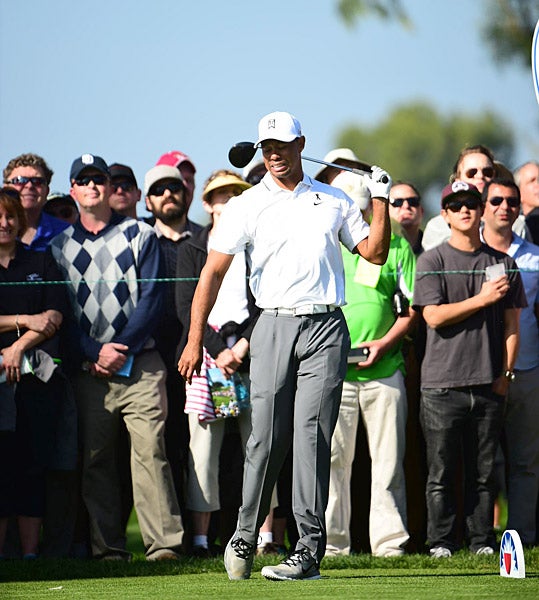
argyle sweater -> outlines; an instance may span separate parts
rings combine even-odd
[[[127,345],[130,353],[137,355],[143,349],[153,346],[152,332],[160,317],[163,295],[163,284],[155,281],[143,281],[163,277],[159,245],[155,234],[148,224],[113,213],[111,219],[105,228],[96,234],[89,232],[78,221],[51,240],[52,253],[66,279],[71,282],[68,289],[78,331],[79,345],[84,358],[96,362],[103,343],[115,342]]]

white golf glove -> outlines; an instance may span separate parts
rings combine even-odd
[[[388,199],[390,190],[392,185],[392,179],[386,171],[377,166],[372,166],[372,173],[371,177],[365,177],[365,182],[370,190],[371,197]]]

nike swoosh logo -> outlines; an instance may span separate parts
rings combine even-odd
[[[316,200],[313,204],[316,206],[321,204],[322,202],[323,201],[318,201],[317,203]]]

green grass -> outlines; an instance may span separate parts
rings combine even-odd
[[[131,563],[70,560],[6,561],[0,564],[0,597],[4,599],[25,598],[39,599],[43,598],[122,599],[156,598],[160,600],[194,598],[234,598],[247,597],[259,600],[269,599],[314,598],[319,599],[365,598],[410,600],[420,598],[432,600],[452,598],[488,598],[499,599],[518,596],[519,600],[527,598],[536,600],[539,596],[539,548],[526,551],[527,578],[523,580],[510,580],[499,576],[498,557],[473,556],[465,551],[458,552],[450,559],[436,560],[424,555],[407,555],[403,557],[388,559],[375,558],[367,554],[324,560],[321,567],[322,579],[318,581],[296,582],[274,582],[265,580],[259,573],[263,565],[278,562],[274,557],[256,558],[252,577],[249,581],[229,582],[221,559],[200,560],[184,557],[179,562],[146,563],[142,554],[137,554]]]
[[[377,558],[364,554],[323,560],[321,567],[322,580],[301,582],[275,582],[266,580],[259,574],[262,566],[279,562],[277,557],[261,557],[256,559],[251,580],[234,582],[228,580],[221,558],[206,560],[183,557],[177,562],[145,562],[136,516],[134,513],[128,525],[128,548],[134,555],[131,563],[84,560],[68,560],[6,561],[0,562],[0,596],[1,600],[24,599],[36,600],[56,598],[94,600],[129,600],[142,599],[173,600],[217,598],[244,598],[285,600],[305,598],[311,600],[354,598],[382,600],[395,598],[399,600],[494,599],[506,600],[518,596],[519,600],[539,598],[539,547],[525,551],[527,577],[523,581],[499,577],[498,556],[474,556],[464,550],[456,553],[451,559],[436,560],[424,555],[409,555],[388,559]]]

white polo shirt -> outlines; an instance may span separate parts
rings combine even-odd
[[[268,172],[259,184],[228,201],[211,241],[211,248],[224,254],[234,254],[246,250],[251,266],[250,285],[258,306],[263,309],[281,307],[294,308],[307,304],[333,304],[339,306],[345,305],[344,274],[340,242],[352,251],[359,242],[368,236],[369,229],[357,205],[342,191],[305,176],[292,192],[279,187]]]

